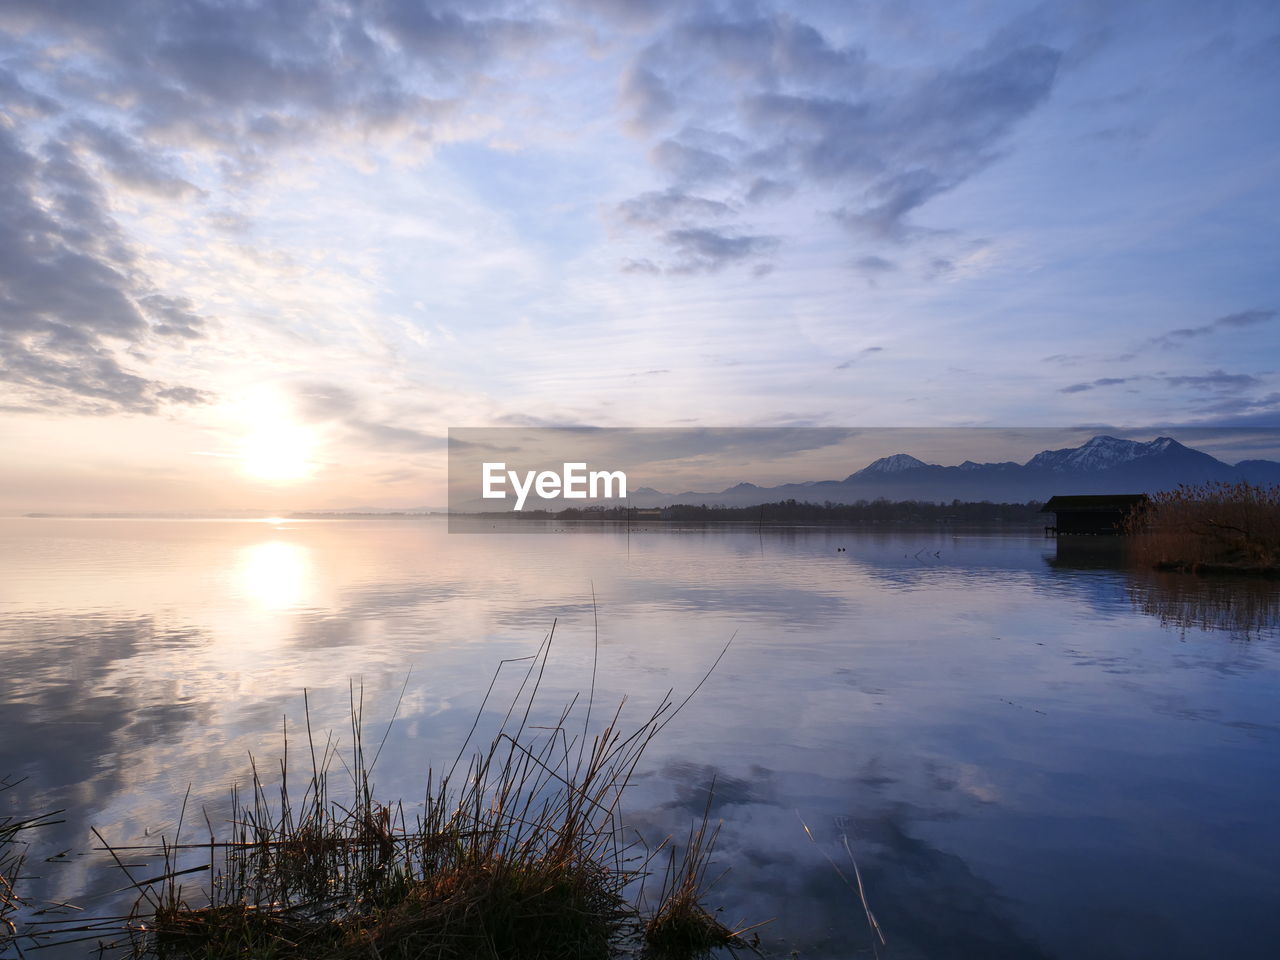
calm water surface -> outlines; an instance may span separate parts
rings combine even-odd
[[[855,853],[891,958],[1272,957],[1280,937],[1280,601],[1274,587],[1130,574],[1093,550],[1015,534],[729,528],[458,535],[431,519],[263,522],[0,520],[0,773],[29,778],[0,797],[8,807],[67,806],[67,822],[41,837],[38,895],[104,910],[123,881],[91,849],[90,824],[115,843],[144,843],[173,828],[184,791],[216,815],[253,755],[279,757],[283,723],[297,731],[306,687],[314,725],[344,731],[350,680],[363,684],[366,720],[380,733],[409,681],[374,779],[384,797],[420,798],[427,766],[451,762],[500,659],[529,655],[556,623],[545,701],[557,706],[591,683],[594,590],[599,626],[598,703],[626,696],[637,720],[671,688],[687,693],[731,636],[734,644],[713,676],[649,752],[629,805],[632,823],[653,837],[686,830],[715,777],[714,817],[724,820],[717,861],[730,869],[710,895],[730,923],[778,918],[762,932],[770,953],[820,959],[872,955],[862,909],[827,857],[848,868],[842,834]]]

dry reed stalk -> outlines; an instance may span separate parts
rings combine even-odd
[[[1244,483],[1213,482],[1195,486],[1186,485],[1154,495],[1146,511],[1131,518],[1127,529],[1134,535],[1134,559],[1143,566],[1206,572],[1221,568],[1260,571],[1280,567],[1280,487],[1265,487]]]

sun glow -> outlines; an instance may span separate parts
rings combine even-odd
[[[286,405],[270,394],[261,394],[243,405],[242,414],[246,427],[236,456],[243,473],[270,484],[296,484],[310,476],[317,466],[314,457],[317,440],[315,430],[297,423]]]
[[[316,467],[311,461],[312,442],[306,431],[283,424],[272,424],[255,430],[245,438],[241,461],[245,473],[274,484],[287,484],[306,479]]]

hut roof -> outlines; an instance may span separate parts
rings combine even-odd
[[[1072,512],[1128,511],[1134,507],[1149,502],[1148,494],[1139,494],[1081,495],[1053,496],[1044,506],[1041,512],[1053,512],[1057,513]]]

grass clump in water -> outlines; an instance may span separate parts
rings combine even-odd
[[[658,907],[645,923],[644,938],[650,956],[657,960],[698,956],[717,948],[734,946],[740,942],[738,936],[721,922],[703,903],[703,895],[707,887],[706,874],[718,832],[718,826],[708,835],[707,830],[713,783],[703,817],[695,832],[691,826],[688,842],[678,855],[674,848],[670,849]]]
[[[287,744],[278,788],[270,795],[255,765],[250,792],[232,794],[232,838],[219,843],[210,825],[208,843],[165,843],[163,876],[140,883],[130,945],[134,956],[212,960],[237,957],[408,960],[571,960],[609,957],[644,943],[664,957],[690,956],[736,939],[701,906],[699,894],[714,840],[703,825],[686,849],[677,871],[674,857],[657,910],[647,920],[626,894],[644,883],[649,861],[638,838],[627,840],[620,801],[647,746],[682,708],[667,697],[642,723],[624,730],[621,705],[596,733],[590,734],[591,700],[582,721],[574,719],[575,698],[550,725],[529,722],[555,628],[534,656],[496,734],[461,766],[499,675],[495,675],[470,732],[451,768],[439,779],[429,770],[424,810],[410,819],[401,804],[384,805],[375,800],[371,775],[381,749],[365,760],[358,693],[351,691],[352,749],[341,797],[331,793],[337,746],[331,734],[322,746],[307,732],[312,772],[299,800],[289,794]],[[189,904],[178,878],[201,871],[213,879],[196,906]]]

